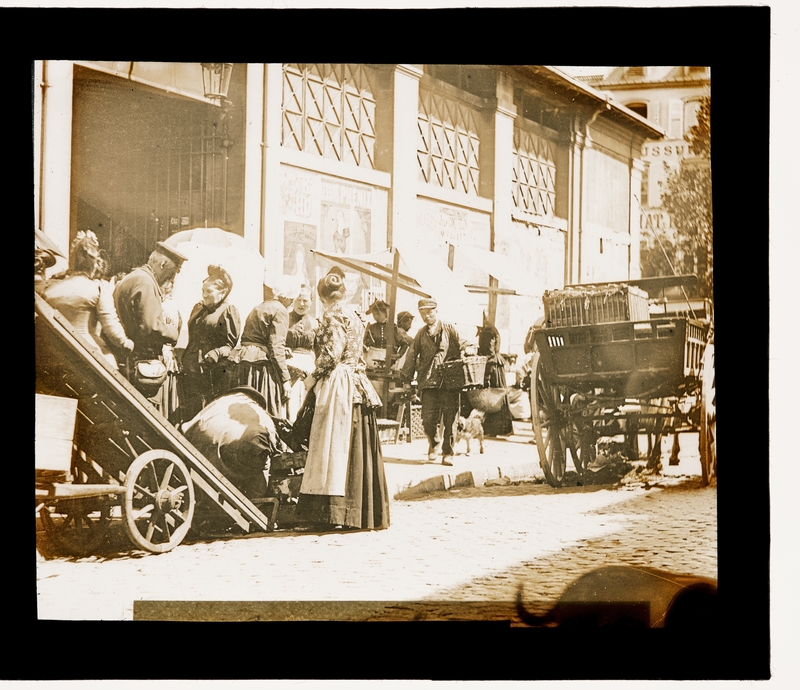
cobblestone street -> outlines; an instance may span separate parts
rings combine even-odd
[[[521,585],[529,610],[543,613],[576,577],[598,566],[616,564],[645,566],[716,578],[716,488],[701,488],[695,476],[672,476],[661,486],[551,488],[539,483],[449,490],[409,500],[392,500],[390,529],[379,532],[331,533],[320,534],[283,532],[187,543],[161,556],[132,552],[76,559],[37,557],[38,618],[43,619],[125,620],[134,618],[134,601],[228,602],[237,601],[266,603],[238,609],[225,605],[197,605],[190,614],[201,619],[312,619],[320,614],[302,606],[271,605],[267,602],[407,602],[401,606],[340,607],[335,618],[373,620],[470,616],[451,602],[481,606],[482,618],[513,619],[513,601]],[[529,458],[530,446],[503,443],[505,452],[512,446]],[[436,602],[450,602],[445,612]]]

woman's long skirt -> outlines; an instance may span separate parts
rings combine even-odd
[[[174,425],[178,424],[182,421],[180,411],[179,382],[179,376],[176,372],[170,371],[159,393],[160,408],[163,416]]]
[[[353,406],[353,418],[350,454],[344,496],[334,496],[300,493],[297,505],[297,517],[305,522],[318,524],[337,525],[358,529],[382,530],[389,526],[389,496],[384,469],[375,411],[362,403]]]
[[[267,405],[266,410],[268,414],[275,417],[286,418],[285,406],[282,401],[283,390],[282,379],[279,368],[269,359],[255,362],[240,361],[238,365],[237,386],[249,386],[260,392],[264,396]]]
[[[513,419],[511,414],[507,394],[503,399],[502,406],[499,412],[486,415],[483,423],[484,433],[487,436],[498,436],[509,435],[513,433]],[[486,371],[485,382],[486,386],[493,388],[507,388],[505,377],[505,371],[503,365],[497,362],[488,361],[486,365]]]

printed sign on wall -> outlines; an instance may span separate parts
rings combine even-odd
[[[303,285],[314,288],[316,274],[315,270],[316,262],[311,251],[317,247],[317,226],[289,221],[285,221],[284,226],[284,253],[283,270],[285,274],[297,276]]]

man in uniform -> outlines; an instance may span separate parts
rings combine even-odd
[[[438,317],[437,302],[433,299],[421,299],[418,304],[419,313],[424,324],[417,333],[407,353],[401,376],[405,386],[409,385],[416,375],[421,403],[423,429],[429,441],[428,461],[435,462],[441,446],[443,465],[451,466],[454,453],[454,423],[458,414],[459,390],[443,388],[442,365],[448,361],[461,359],[462,354],[475,355],[476,346],[463,339],[453,324],[441,321]],[[442,437],[438,437],[440,422],[442,426]]]
[[[127,336],[134,344],[133,352],[126,357],[118,357],[121,373],[158,407],[160,390],[167,373],[159,386],[158,365],[150,365],[153,380],[144,384],[136,369],[137,362],[162,360],[162,345],[167,344],[176,344],[179,334],[177,326],[167,323],[162,310],[163,286],[174,279],[186,258],[172,247],[163,242],[158,242],[146,265],[135,268],[117,284],[114,293],[114,300],[119,317]]]

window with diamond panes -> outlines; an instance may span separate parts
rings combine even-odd
[[[556,170],[553,144],[537,135],[515,127],[514,138],[514,161],[512,191],[513,204],[518,210],[544,216],[553,216],[555,207],[555,184]]]
[[[374,169],[375,125],[375,102],[373,84],[374,80],[370,68],[362,65],[322,64],[283,64],[282,129],[282,146]]]
[[[420,178],[424,182],[470,194],[478,195],[479,171],[479,139],[475,117],[470,109],[457,101],[438,94],[420,90],[420,108],[418,116],[418,162],[420,170]]]

